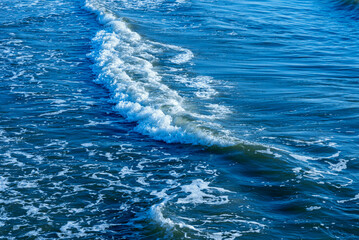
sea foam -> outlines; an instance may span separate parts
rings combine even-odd
[[[234,141],[226,132],[219,129],[212,129],[205,125],[206,120],[195,118],[196,114],[186,108],[183,97],[163,83],[161,76],[153,65],[157,43],[144,39],[137,33],[131,30],[127,23],[122,19],[102,6],[98,2],[87,0],[84,8],[98,15],[98,21],[104,26],[91,41],[93,50],[89,55],[94,63],[92,67],[94,72],[97,76],[95,82],[103,85],[111,92],[111,100],[115,105],[115,110],[127,120],[137,124],[135,130],[140,133],[168,143],[180,143],[209,146],[213,145],[226,146],[233,145]],[[189,61],[193,56],[192,51],[170,45],[168,48],[181,52],[177,56],[168,60],[176,64],[181,64]]]

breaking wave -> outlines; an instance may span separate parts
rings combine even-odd
[[[156,55],[164,49],[176,52],[175,56],[167,60],[175,64],[184,64],[191,60],[194,56],[190,50],[177,46],[158,43],[143,39],[137,32],[131,30],[125,20],[117,16],[96,2],[87,0],[84,8],[98,15],[98,21],[104,26],[91,41],[93,50],[89,55],[94,63],[92,67],[97,77],[95,82],[103,85],[111,92],[111,100],[115,105],[115,110],[127,120],[138,124],[135,128],[137,132],[168,143],[179,143],[210,146],[214,145],[225,146],[235,145],[235,139],[230,136],[229,132],[224,130],[217,124],[208,124],[208,116],[199,114],[184,103],[185,99],[176,91],[163,83],[161,76],[154,65],[157,59]],[[198,96],[204,95],[209,99],[215,92],[207,81],[203,85],[203,79],[211,79],[207,77],[200,76],[191,80],[199,83],[190,83],[191,87],[198,87]]]

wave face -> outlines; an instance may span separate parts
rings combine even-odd
[[[208,126],[207,120],[220,117],[217,110],[216,115],[202,115],[196,112],[196,109],[185,104],[185,99],[180,94],[163,83],[163,75],[174,77],[189,86],[197,89],[197,97],[202,98],[209,98],[216,94],[210,85],[211,78],[204,76],[200,76],[193,79],[189,79],[170,72],[159,74],[160,66],[154,66],[163,55],[164,50],[176,53],[171,57],[164,59],[175,64],[184,64],[189,62],[194,56],[190,50],[177,46],[158,43],[143,39],[139,34],[130,29],[127,22],[108,10],[98,2],[87,0],[86,9],[97,14],[99,22],[105,27],[98,32],[92,41],[93,52],[89,55],[94,62],[93,69],[97,76],[95,82],[104,85],[111,93],[112,102],[116,104],[115,109],[126,119],[137,124],[135,130],[140,133],[168,143],[180,143],[209,146],[215,145],[224,146],[234,145],[234,139],[218,125]],[[219,105],[214,108],[221,110]],[[207,105],[209,109],[214,105]]]

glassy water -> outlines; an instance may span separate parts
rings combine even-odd
[[[39,1],[17,0],[1,0],[0,5],[0,171],[0,239],[312,239],[357,239],[359,235],[359,176],[358,172],[359,60],[359,3],[354,0],[255,1],[215,0],[48,0]]]

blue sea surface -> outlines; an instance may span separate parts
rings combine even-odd
[[[0,239],[272,239],[359,239],[359,2],[355,0],[263,0],[37,0],[0,0]]]

